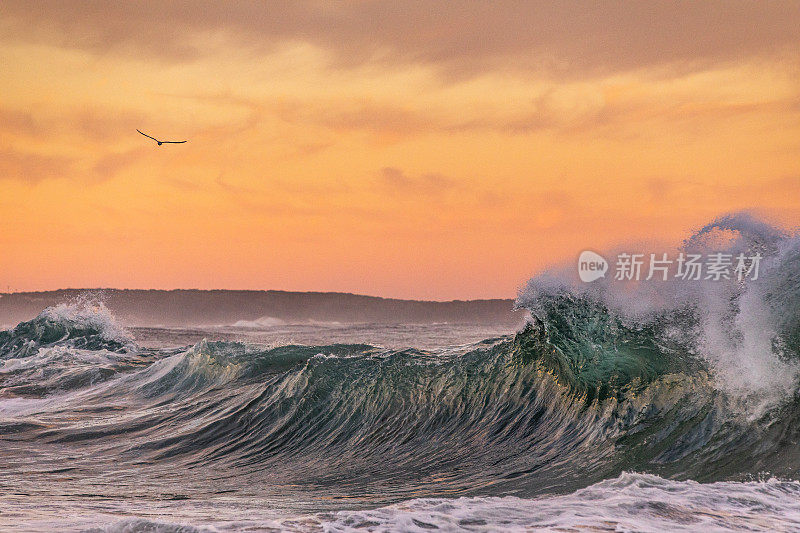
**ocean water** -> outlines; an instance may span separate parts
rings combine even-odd
[[[0,333],[0,531],[238,531],[799,531],[800,527],[800,250],[798,238],[741,215],[714,221],[683,246],[760,252],[766,256],[759,279],[747,283],[677,282],[619,287],[610,280],[581,286],[558,269],[533,279],[519,295],[518,304],[530,310],[530,320],[517,331],[466,325],[285,324],[274,319],[177,329],[123,328],[100,302],[80,302],[43,309],[39,316]]]

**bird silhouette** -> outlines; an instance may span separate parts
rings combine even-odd
[[[180,141],[161,141],[151,136],[146,134],[140,130],[135,130],[140,133],[140,134],[153,140],[157,142],[158,146],[162,146],[161,145],[166,143],[175,144],[186,143],[187,141],[186,140]]]

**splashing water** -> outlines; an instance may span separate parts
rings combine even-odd
[[[744,213],[722,217],[702,228],[682,244],[678,251],[699,254],[724,253],[733,256],[759,254],[763,256],[758,279],[700,280],[673,278],[662,280],[626,282],[607,277],[590,284],[577,283],[574,273],[562,268],[532,279],[518,297],[518,305],[529,309],[536,315],[546,314],[553,301],[570,297],[595,303],[604,312],[611,313],[629,328],[638,329],[658,326],[661,337],[656,341],[668,344],[680,343],[683,350],[694,355],[706,364],[719,388],[740,399],[755,417],[777,403],[792,398],[800,373],[800,361],[797,338],[800,315],[798,311],[800,264],[800,238],[770,226]]]

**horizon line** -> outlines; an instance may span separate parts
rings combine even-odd
[[[174,292],[235,292],[268,293],[317,294],[352,296],[386,300],[439,303],[466,302],[497,301],[515,301],[517,297],[493,297],[462,299],[457,298],[440,300],[434,299],[423,299],[391,297],[341,291],[297,290],[275,289],[240,289],[220,288],[212,289],[190,288],[174,288],[170,289],[158,288],[122,288],[106,287],[82,288],[66,287],[66,288],[35,290],[15,290],[7,292],[0,292],[0,297],[4,296],[61,292],[100,292],[104,291]]]

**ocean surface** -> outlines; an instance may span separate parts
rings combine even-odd
[[[800,249],[798,238],[744,216],[721,219],[696,233],[683,247],[764,253],[758,280],[717,282],[672,280],[658,285],[616,286],[611,279],[580,285],[556,270],[532,279],[517,300],[531,315],[519,330],[465,325],[286,323],[271,319],[170,329],[123,327],[99,301],[72,302],[44,309],[39,316],[0,332],[0,531],[80,531],[155,532],[234,531],[800,531]]]

